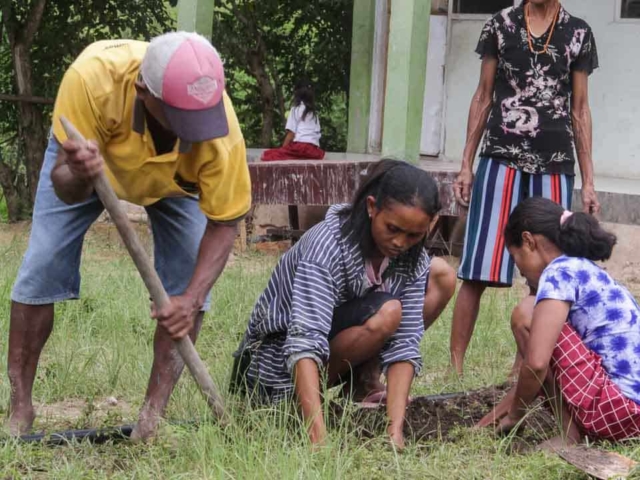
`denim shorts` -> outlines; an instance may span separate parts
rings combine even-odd
[[[81,252],[85,233],[102,212],[104,208],[95,193],[84,202],[68,206],[57,197],[51,181],[51,172],[55,164],[59,145],[51,134],[45,155],[37,189],[29,243],[11,295],[13,301],[30,305],[43,305],[79,297]],[[194,272],[201,240],[207,224],[206,216],[200,210],[197,197],[180,197],[163,199],[149,206],[145,207],[151,223],[154,243],[154,256],[155,268],[169,296],[184,294]],[[210,306],[210,291],[202,309],[207,311]]]

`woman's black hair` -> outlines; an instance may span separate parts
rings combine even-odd
[[[435,181],[427,172],[404,161],[388,159],[382,159],[369,167],[366,177],[356,193],[349,207],[342,210],[340,214],[347,218],[342,226],[342,232],[344,236],[354,235],[359,243],[365,258],[372,258],[377,250],[371,231],[371,221],[367,208],[367,199],[370,195],[376,199],[376,208],[381,209],[394,202],[404,205],[417,207],[421,209],[432,218],[441,210],[438,187]],[[413,266],[417,262],[426,242],[426,237],[407,252]]]
[[[299,79],[294,86],[294,91],[293,106],[297,107],[301,104],[305,104],[305,108],[301,118],[303,120],[310,114],[315,117],[316,111],[315,96],[313,86],[307,79]]]
[[[521,202],[514,210],[510,217],[505,230],[505,241],[507,246],[521,247],[523,243],[523,235],[524,231],[544,236],[568,256],[586,258],[593,261],[603,261],[609,259],[617,242],[616,236],[604,230],[594,216],[585,213],[577,212],[560,222],[565,211],[563,207],[548,199],[540,197],[532,197]]]

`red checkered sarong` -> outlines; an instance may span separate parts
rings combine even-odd
[[[620,389],[610,378],[603,366],[601,357],[586,346],[576,331],[567,323],[563,328],[552,356],[551,367],[565,402],[574,419],[588,436],[616,440],[640,436],[640,406],[623,395]]]

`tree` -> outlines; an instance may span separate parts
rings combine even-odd
[[[134,1],[104,0],[0,0],[2,17],[0,24],[0,92],[13,94],[24,100],[34,96],[54,98],[59,83],[66,69],[83,48],[93,41],[110,38],[133,38],[146,39],[174,28],[165,0],[138,0]],[[47,134],[51,105],[27,101],[9,102],[4,100],[0,105],[0,125],[2,129],[0,140],[0,186],[5,195],[10,221],[28,218],[34,197],[47,139]]]
[[[293,86],[298,77],[304,76],[314,82],[323,130],[323,147],[330,149],[344,149],[346,145],[346,106],[349,82],[350,54],[353,0],[326,0],[310,2],[306,0],[216,0],[213,33],[213,43],[219,50],[225,62],[228,90],[233,101],[248,145],[268,147],[279,141],[283,133],[284,122]]]
[[[349,82],[352,6],[353,0],[215,0],[214,43],[226,61],[227,84],[248,145],[270,146],[281,138],[293,85],[298,77],[305,76],[315,83],[323,130],[323,148],[344,150],[346,142],[346,107]],[[175,0],[0,0],[0,94],[53,99],[65,70],[85,46],[98,39],[117,38],[147,39],[176,27],[168,5],[176,6]],[[28,218],[35,193],[49,126],[52,103],[3,101],[0,106],[0,187],[6,199],[11,221]]]
[[[27,171],[24,176],[16,169],[16,165],[10,165],[0,157],[0,181],[6,196],[9,218],[19,216],[24,203],[17,186],[13,182],[21,183],[25,181],[30,195],[29,200],[33,202],[38,173],[40,169],[43,148],[46,140],[42,117],[42,110],[35,104],[28,102],[18,102],[17,129],[18,137],[23,138],[29,135],[29,141],[24,142],[24,165]],[[24,5],[19,19],[12,3],[5,0],[2,10],[2,25],[5,32],[12,60],[15,84],[18,95],[28,97],[33,95],[31,50],[35,36],[40,25],[45,10],[46,0],[34,0],[28,5]]]

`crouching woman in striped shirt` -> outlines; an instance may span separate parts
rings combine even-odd
[[[402,428],[412,380],[421,369],[420,342],[424,332],[441,313],[452,296],[455,288],[455,272],[441,259],[430,259],[425,249],[425,237],[435,223],[440,206],[437,184],[427,173],[405,162],[384,159],[374,164],[351,204],[331,206],[324,221],[311,228],[279,261],[265,290],[256,303],[241,345],[236,353],[231,385],[231,391],[247,393],[261,401],[274,402],[296,396],[313,443],[322,443],[327,435],[321,407],[321,377],[328,387],[340,385],[358,401],[385,401],[390,422],[388,432],[397,447],[404,447]],[[383,370],[387,377],[387,388],[379,382]]]

